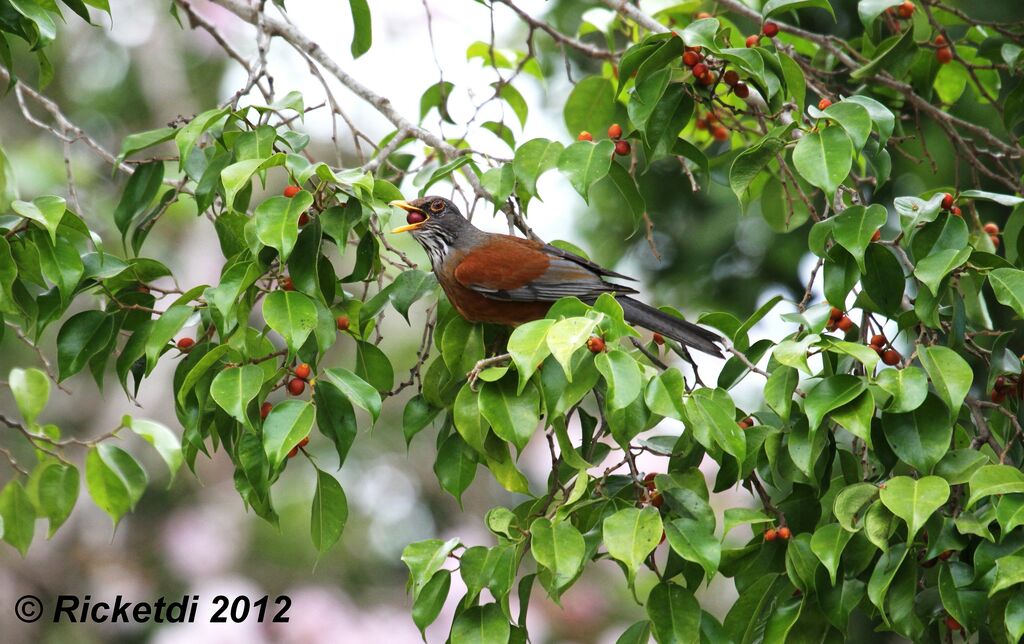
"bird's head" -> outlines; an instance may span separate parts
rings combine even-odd
[[[410,232],[429,254],[434,265],[445,256],[450,248],[462,234],[475,230],[460,212],[457,206],[449,200],[439,196],[428,196],[410,201],[398,200],[389,203],[407,212],[407,225],[394,228],[391,233]]]

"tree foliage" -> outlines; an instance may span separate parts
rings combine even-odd
[[[500,159],[413,122],[329,60],[294,25],[235,0],[215,0],[260,33],[302,51],[395,126],[363,163],[338,168],[313,156],[301,127],[307,101],[297,93],[274,97],[263,60],[250,63],[248,85],[229,101],[172,126],[127,136],[111,165],[128,176],[113,214],[79,212],[60,195],[16,199],[6,162],[0,166],[0,311],[4,330],[34,343],[56,326],[55,369],[17,366],[5,377],[18,411],[1,419],[35,450],[31,465],[9,458],[15,473],[0,493],[3,539],[23,553],[31,546],[35,518],[47,518],[51,535],[67,519],[81,486],[116,524],[144,495],[149,477],[133,456],[107,440],[126,429],[148,440],[173,472],[221,450],[235,465],[235,485],[246,506],[270,523],[278,520],[270,490],[298,452],[316,469],[310,530],[314,548],[325,553],[342,537],[349,510],[340,482],[304,446],[312,435],[333,445],[340,463],[388,408],[401,404],[405,440],[433,432],[438,484],[458,500],[481,474],[492,477],[518,500],[481,518],[494,537],[488,545],[430,539],[406,547],[414,623],[422,630],[436,619],[452,588],[452,558],[467,589],[451,626],[451,641],[526,641],[526,606],[536,586],[556,603],[589,566],[616,565],[649,618],[628,628],[621,641],[842,641],[854,615],[911,640],[936,641],[960,627],[989,641],[1017,641],[1024,633],[1024,433],[1020,425],[1021,371],[1017,318],[1024,315],[1024,210],[1021,189],[1024,25],[983,21],[941,1],[860,0],[851,14],[825,0],[768,0],[757,10],[735,0],[719,0],[715,16],[688,1],[651,15],[614,0],[568,27],[529,15],[507,0],[490,3],[529,26],[528,46],[514,52],[477,41],[466,54],[494,73],[492,100],[506,106],[506,119],[476,123],[506,143],[512,156]],[[654,245],[647,203],[656,192],[644,177],[669,166],[695,191],[726,185],[741,207],[805,248],[815,263],[803,297],[787,303],[779,295],[745,317],[709,311],[698,320],[726,335],[729,354],[716,382],[701,382],[672,340],[648,339],[629,327],[615,298],[558,301],[546,317],[510,331],[467,323],[447,303],[434,278],[393,245],[390,201],[450,184],[480,211],[492,210],[527,235],[541,175],[556,170],[583,200],[625,218]],[[181,432],[129,416],[113,431],[91,439],[70,438],[43,420],[52,385],[86,371],[100,386],[112,377],[131,398],[158,364],[176,360],[172,394]],[[218,283],[179,286],[165,265],[145,255],[145,242],[173,203],[209,219],[225,258]],[[21,39],[37,51],[43,84],[52,73],[44,51],[56,35],[57,5],[24,0],[0,15],[0,53],[15,92],[41,95],[14,75],[7,41]],[[516,84],[558,73],[561,55],[572,56],[574,87],[561,101],[567,136],[520,140],[530,110]],[[428,324],[410,373],[397,375],[380,323],[423,300]],[[882,201],[896,154],[956,166],[957,185],[932,184]],[[721,623],[698,603],[701,586],[718,575],[732,579],[739,596]],[[530,481],[516,464],[527,443],[547,440],[552,458],[547,482]],[[458,88],[444,81],[424,89],[419,114],[452,122],[446,101]],[[354,57],[373,47],[369,3],[351,0]],[[719,521],[710,495],[738,486],[749,490],[758,507],[728,507]],[[936,160],[924,143],[923,124],[938,128],[958,156]],[[729,392],[744,380],[757,380],[764,397],[741,409]],[[634,459],[644,451],[664,458],[657,476],[639,472]],[[604,131],[615,121],[633,147],[622,155]],[[121,239],[102,239],[90,222],[110,216]],[[354,358],[347,368],[322,359],[337,342]],[[172,5],[183,26],[202,26],[190,4]],[[777,337],[753,338],[755,324],[776,319]],[[82,18],[106,2],[64,2]],[[301,190],[268,196],[266,184],[283,181]],[[682,424],[682,433],[651,432],[667,418]],[[725,537],[743,525],[754,531],[744,544]],[[710,490],[700,467],[715,463]],[[587,347],[592,335],[605,340],[603,352]]]

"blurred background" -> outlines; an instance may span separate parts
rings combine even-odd
[[[400,428],[404,397],[386,402],[384,416],[372,434],[364,428],[339,476],[349,498],[350,515],[342,542],[318,560],[308,535],[315,472],[297,458],[274,489],[280,531],[247,512],[233,486],[231,464],[222,454],[198,458],[196,477],[183,470],[168,488],[166,468],[141,440],[128,436],[119,443],[143,461],[153,482],[138,507],[116,527],[83,493],[68,523],[48,542],[42,525],[26,559],[0,545],[0,639],[4,642],[223,642],[417,642],[400,554],[409,541],[457,536],[469,545],[493,543],[481,519],[490,506],[519,504],[481,469],[461,507],[440,489],[432,469],[436,450],[427,430],[406,449]],[[742,319],[775,294],[799,301],[814,261],[806,255],[807,224],[787,236],[773,230],[753,205],[744,216],[729,188],[712,181],[695,194],[677,165],[655,165],[642,180],[661,260],[654,257],[645,238],[599,194],[588,208],[556,171],[545,175],[538,186],[544,201],[531,204],[528,221],[543,239],[566,239],[589,251],[594,259],[640,279],[648,301],[680,307],[691,317],[708,310],[729,311]],[[222,103],[245,83],[245,73],[205,32],[178,28],[165,0],[111,0],[112,19],[94,11],[95,27],[70,16],[50,54],[56,78],[45,90],[77,125],[115,154],[125,134],[159,127]],[[289,18],[354,76],[391,100],[402,115],[417,117],[421,92],[442,78],[456,85],[448,107],[455,123],[466,123],[495,77],[478,59],[467,60],[466,47],[493,36],[498,47],[525,51],[526,29],[505,6],[491,10],[472,0],[394,0],[372,3],[374,45],[356,62],[348,52],[352,28],[347,3],[289,1]],[[529,629],[534,642],[612,642],[643,613],[629,598],[618,567],[605,562],[591,566],[558,606],[535,591]],[[116,427],[123,413],[158,420],[177,431],[170,392],[174,362],[166,360],[142,386],[136,408],[113,383],[101,392],[85,374],[68,381],[71,396],[55,390],[41,420],[85,438]],[[48,599],[62,593],[132,600],[179,599],[186,593],[203,597],[194,625],[22,625],[9,610],[27,592]],[[63,143],[25,120],[12,93],[0,98],[0,143],[12,159],[20,198],[67,193]],[[182,206],[163,218],[148,240],[145,253],[169,265],[183,286],[216,283],[223,260],[210,223]],[[570,142],[560,111],[573,82],[595,63],[570,57],[571,79],[561,51],[538,35],[545,82],[523,74],[515,83],[530,107],[530,118],[516,140],[544,137]],[[70,154],[82,214],[113,248],[117,235],[111,216],[124,180],[80,143]],[[207,624],[212,595],[291,596],[289,624]],[[301,58],[279,41],[273,43],[268,57],[277,95],[300,90],[308,107],[324,101],[324,89]],[[594,2],[523,0],[518,6],[572,34],[583,17],[599,26],[611,17]],[[398,316],[389,317],[383,349],[396,358],[396,374],[403,379],[422,328],[425,303],[416,304],[410,330]],[[935,186],[934,170],[893,153],[893,181],[872,199],[891,206],[892,197]],[[194,5],[247,59],[255,55],[255,31],[215,5],[197,1]],[[392,129],[369,105],[331,84],[347,116],[375,141]],[[336,159],[327,109],[311,111],[297,128],[312,136],[311,153],[331,163]],[[35,353],[8,332],[0,344],[0,371],[39,363]],[[839,21],[809,25],[845,36],[858,31],[855,0],[834,1]],[[1024,16],[1019,0],[960,4],[989,19],[1012,20]],[[550,465],[546,447],[536,440],[521,457],[520,466],[540,486]],[[721,619],[734,597],[730,581],[717,579],[705,593],[704,606]],[[512,154],[493,134],[472,131],[473,146],[507,158]],[[26,50],[15,50],[17,74],[35,86],[35,62]],[[453,600],[426,634],[429,642],[445,640],[453,609]],[[936,160],[953,156],[944,138],[923,124]],[[738,404],[756,408],[759,382],[748,382],[735,394]],[[777,334],[782,326],[774,314],[753,329],[753,339]],[[341,151],[348,166],[358,165],[347,129],[340,123]],[[745,490],[716,494],[722,508],[750,502]],[[315,435],[311,447],[331,470],[334,448]],[[475,224],[502,231],[505,223],[478,207]],[[340,341],[329,361],[351,367],[351,347]],[[449,136],[462,133],[458,127],[439,123],[434,112],[424,125]],[[422,263],[425,256],[409,239],[396,242]],[[713,383],[719,366],[701,361],[704,380]],[[644,471],[661,471],[665,463],[653,458],[639,463]],[[954,185],[953,168],[939,167],[940,183]],[[0,389],[0,409],[14,410],[8,389]],[[51,326],[40,345],[53,348],[58,325]],[[971,114],[975,107],[968,92],[956,109]],[[744,542],[751,532],[738,528],[729,541]],[[710,157],[728,149],[726,142],[710,150]],[[694,9],[713,10],[713,4],[693,2]],[[657,431],[679,432],[667,421]],[[650,2],[645,9],[679,3]],[[726,166],[711,169],[719,180]]]

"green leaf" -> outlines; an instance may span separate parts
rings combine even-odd
[[[577,576],[581,571],[585,562],[586,544],[582,535],[569,521],[557,521],[553,523],[546,518],[539,518],[530,525],[531,541],[531,550],[537,563],[550,571],[552,576],[552,585],[556,598]]]
[[[44,467],[39,476],[36,493],[39,501],[39,509],[49,522],[48,539],[52,537],[70,515],[78,498],[80,485],[79,472],[75,466],[56,463],[51,463]]]
[[[651,506],[640,509],[634,507],[624,508],[606,518],[602,525],[603,540],[610,556],[625,565],[630,586],[631,588],[638,568],[659,543],[663,530],[662,521],[657,509]]]
[[[835,14],[829,0],[769,0],[763,6],[761,12],[764,20],[778,13],[793,11],[804,8],[814,7],[826,10],[835,20]]]
[[[961,191],[960,196],[969,199],[979,199],[987,201],[991,201],[1007,207],[1014,207],[1024,203],[1024,198],[1018,196],[991,192],[973,189]]]
[[[22,369],[16,368],[10,370],[8,378],[8,384],[20,413],[29,426],[33,425],[47,403],[50,392],[50,382],[45,372],[35,368]]]
[[[161,188],[164,175],[164,161],[154,161],[139,165],[129,179],[113,214],[115,223],[121,234],[123,242],[133,223],[146,212]]]
[[[940,400],[932,395],[922,405],[912,412],[899,414],[884,413],[882,417],[882,424],[887,441],[899,458],[924,474],[929,473],[949,450],[953,429],[946,410]]]
[[[595,360],[595,365],[608,384],[608,404],[612,410],[624,409],[640,396],[643,383],[642,376],[638,363],[629,354],[617,349],[608,352],[599,354]]]
[[[855,102],[845,100],[833,104],[824,110],[820,110],[813,106],[809,108],[810,115],[815,118],[824,118],[839,124],[846,132],[850,138],[856,150],[861,150],[865,145],[871,130],[872,123],[870,115],[865,107]]]
[[[23,558],[26,555],[34,536],[34,531],[36,515],[31,500],[19,480],[14,479],[7,482],[0,494],[0,524],[3,540],[19,551]]]
[[[142,150],[167,141],[175,137],[178,131],[175,127],[165,127],[152,130],[131,134],[122,139],[121,149],[117,159],[118,164],[122,163],[128,156]]]
[[[340,483],[331,475],[317,468],[317,482],[311,510],[311,536],[314,546],[320,554],[329,550],[340,538],[344,530],[348,515],[348,505],[346,496]]]
[[[357,345],[355,373],[380,392],[388,392],[394,385],[394,372],[390,361],[386,354],[378,347],[371,343],[358,341]]]
[[[1012,308],[1020,317],[1024,317],[1024,271],[1013,268],[997,268],[988,273],[989,282],[992,286],[998,301],[1003,304]]]
[[[256,235],[260,242],[279,251],[281,262],[286,262],[296,244],[298,233],[298,219],[313,204],[313,195],[303,189],[292,197],[278,196],[271,197],[257,207],[254,214]]]
[[[735,411],[733,406],[724,404],[722,398],[728,399],[727,396],[716,397],[712,390],[702,389],[694,392],[684,404],[689,428],[693,430],[698,441],[709,449],[716,445],[733,456],[741,463],[746,457],[746,440],[735,419]]]
[[[283,165],[285,161],[285,153],[278,153],[266,159],[248,159],[234,163],[224,168],[220,174],[225,193],[225,204],[233,205],[237,195],[248,185],[253,174],[259,171],[272,167]]]
[[[679,643],[703,641],[700,636],[702,612],[700,606],[690,590],[671,582],[662,582],[655,586],[648,595],[646,609],[657,641]]]
[[[449,555],[459,543],[459,538],[453,538],[445,542],[435,539],[412,543],[406,546],[400,558],[409,568],[414,597],[418,595],[420,591],[434,575],[438,571],[442,568]]]
[[[887,369],[880,372],[875,381],[879,387],[892,396],[885,410],[892,413],[901,413],[915,410],[923,403],[927,396],[928,390],[928,379],[924,371],[914,366],[910,366],[902,369]]]
[[[146,374],[151,373],[160,357],[172,339],[181,329],[193,312],[192,307],[176,303],[162,313],[152,326],[145,344],[146,366]]]
[[[264,450],[268,458],[271,468],[275,469],[286,460],[290,451],[299,445],[303,438],[308,437],[312,428],[315,416],[315,407],[307,401],[288,400],[275,404],[262,424],[263,442]]]
[[[190,155],[192,149],[202,134],[228,113],[228,108],[219,108],[206,111],[196,116],[186,125],[176,132],[174,139],[178,148],[180,166],[183,168]]]
[[[268,326],[282,336],[291,352],[296,353],[316,326],[317,320],[316,306],[310,298],[302,293],[295,291],[276,290],[267,295],[263,303],[263,316]]]
[[[665,523],[664,528],[667,540],[672,550],[685,560],[698,564],[704,569],[707,582],[717,573],[721,556],[721,543],[715,536],[707,524],[688,517],[681,517]]]
[[[379,392],[352,372],[342,368],[326,369],[325,374],[345,395],[352,402],[369,413],[375,424],[379,417],[382,403]]]
[[[560,154],[557,165],[559,170],[566,176],[573,187],[589,205],[589,187],[608,174],[612,161],[612,154],[614,150],[614,144],[609,140],[602,140],[598,142],[578,141],[565,148]]]
[[[919,530],[933,513],[939,509],[948,500],[950,492],[949,484],[938,476],[926,476],[916,480],[907,476],[897,476],[886,482],[885,486],[880,492],[880,498],[884,506],[907,523],[910,537],[916,536]]]
[[[943,346],[936,345],[919,348],[919,358],[933,385],[939,395],[946,404],[952,416],[956,416],[973,383],[973,372],[969,364],[953,350]]]
[[[854,153],[853,144],[843,129],[835,127],[828,127],[801,137],[793,151],[793,163],[799,174],[811,184],[823,190],[829,195],[833,194],[850,173]]]
[[[438,449],[437,459],[434,465],[434,471],[442,488],[453,496],[461,503],[461,496],[474,480],[478,461],[476,453],[470,445],[457,433],[452,433]]]
[[[774,519],[768,516],[761,511],[750,508],[729,508],[724,511],[723,532],[723,538],[734,528],[740,525],[753,525],[772,522]]]
[[[844,247],[856,260],[862,272],[867,271],[864,262],[865,251],[871,241],[873,234],[885,224],[887,217],[887,212],[884,206],[874,204],[868,207],[860,206],[852,206],[833,219],[832,233],[837,243]]]
[[[510,355],[518,373],[518,391],[522,391],[529,379],[551,352],[546,340],[548,331],[556,322],[550,319],[540,319],[518,326],[512,333],[507,343],[507,350]]]
[[[169,468],[170,478],[168,488],[173,483],[175,476],[183,461],[181,446],[178,437],[164,425],[154,421],[135,419],[129,416],[124,416],[122,423],[153,446]]]
[[[480,412],[491,426],[498,437],[505,441],[513,444],[519,452],[523,450],[530,438],[536,430],[540,420],[540,394],[535,386],[529,385],[517,394],[516,383],[507,377],[497,382],[486,382],[480,392],[478,404]]]
[[[95,503],[113,519],[115,526],[126,512],[134,508],[144,491],[147,483],[146,473],[132,457],[125,451],[108,443],[103,443],[89,450],[86,457],[86,486]]]
[[[680,83],[670,84],[647,121],[643,130],[643,137],[651,158],[657,158],[671,153],[680,133],[686,126],[694,112],[694,101],[687,92],[687,87]]]
[[[965,509],[970,509],[977,501],[988,496],[1024,492],[1024,473],[1012,466],[999,464],[1000,465],[987,465],[976,470],[969,480],[970,495]]]
[[[585,346],[586,342],[598,324],[598,320],[579,317],[572,317],[557,322],[547,331],[547,344],[552,354],[562,367],[567,379],[571,382],[573,377],[572,368],[572,357],[575,352]]]
[[[616,107],[614,95],[614,87],[611,81],[600,76],[591,75],[586,77],[575,85],[566,100],[563,113],[566,126],[571,136],[575,137],[581,132],[602,133],[613,121]],[[610,158],[610,149],[614,145],[609,144],[609,153]]]
[[[841,374],[824,379],[808,392],[804,402],[804,406],[808,421],[809,428],[812,433],[817,430],[821,422],[829,412],[839,408],[857,398],[866,388],[866,382],[861,378],[847,374]]]
[[[63,198],[56,196],[43,196],[35,199],[31,202],[16,200],[11,203],[11,208],[16,213],[21,216],[34,221],[41,225],[49,234],[52,244],[57,245],[57,229],[66,213],[66,202]]]
[[[223,370],[215,376],[210,386],[210,395],[219,406],[232,417],[247,426],[251,425],[247,412],[248,405],[259,394],[264,378],[264,371],[256,365],[246,365],[241,367],[233,367]]]
[[[502,610],[498,604],[493,603],[480,606],[474,606],[466,610],[457,616],[453,622],[450,638],[451,644],[503,644],[509,641],[511,627]]]
[[[750,147],[744,150],[734,158],[729,170],[729,183],[732,190],[741,204],[746,202],[748,188],[760,174],[777,156],[784,146],[783,140],[777,137],[766,136]]]
[[[519,184],[531,195],[538,196],[536,184],[539,177],[549,170],[557,167],[559,159],[564,148],[562,143],[542,138],[534,138],[519,146],[515,153],[512,166]]]
[[[96,353],[104,349],[111,335],[115,332],[113,316],[101,311],[84,311],[69,318],[60,329],[57,338],[58,379],[62,381],[79,372]]]
[[[832,584],[836,585],[836,577],[841,555],[846,545],[854,534],[844,529],[837,523],[824,525],[818,528],[811,537],[810,546],[811,550],[829,572],[829,576]]]
[[[958,250],[951,249],[939,250],[920,260],[914,268],[914,274],[922,283],[926,285],[933,295],[938,296],[941,283],[944,277],[955,269],[964,264],[971,255],[972,248],[962,248]]]
[[[894,577],[905,559],[908,549],[906,544],[899,544],[884,551],[874,566],[868,583],[867,592],[868,597],[873,604],[880,609],[884,611],[884,601]]]
[[[868,483],[857,483],[842,489],[836,497],[833,506],[833,512],[842,527],[851,532],[859,531],[863,526],[862,518],[868,508],[876,500],[878,493],[878,489],[875,485]]]
[[[349,0],[350,9],[353,21],[353,37],[351,43],[350,50],[353,58],[358,58],[369,50],[372,44],[372,28],[371,13],[367,0]]]
[[[451,583],[451,572],[447,570],[440,570],[434,575],[417,596],[412,606],[412,619],[423,636],[425,629],[437,619],[449,594]]]
[[[617,163],[611,163],[608,174],[594,186],[595,197],[602,200],[606,199],[611,202],[610,207],[618,211],[622,211],[631,215],[635,225],[639,223],[646,210],[644,199],[637,186],[637,182],[624,166]]]
[[[1001,557],[995,561],[995,579],[988,593],[989,597],[1003,590],[1024,582],[1024,556],[1016,555]]]

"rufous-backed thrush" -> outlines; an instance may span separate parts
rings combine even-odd
[[[696,325],[651,307],[628,296],[639,292],[627,286],[606,281],[605,277],[633,280],[565,250],[537,241],[502,234],[488,233],[473,226],[447,198],[429,196],[409,202],[398,200],[390,204],[406,211],[408,224],[394,229],[393,233],[410,232],[429,256],[433,271],[452,305],[468,321],[515,326],[544,317],[553,303],[562,297],[574,296],[591,305],[603,293],[611,293],[622,306],[626,321],[673,339],[702,352],[721,357],[720,336]]]

